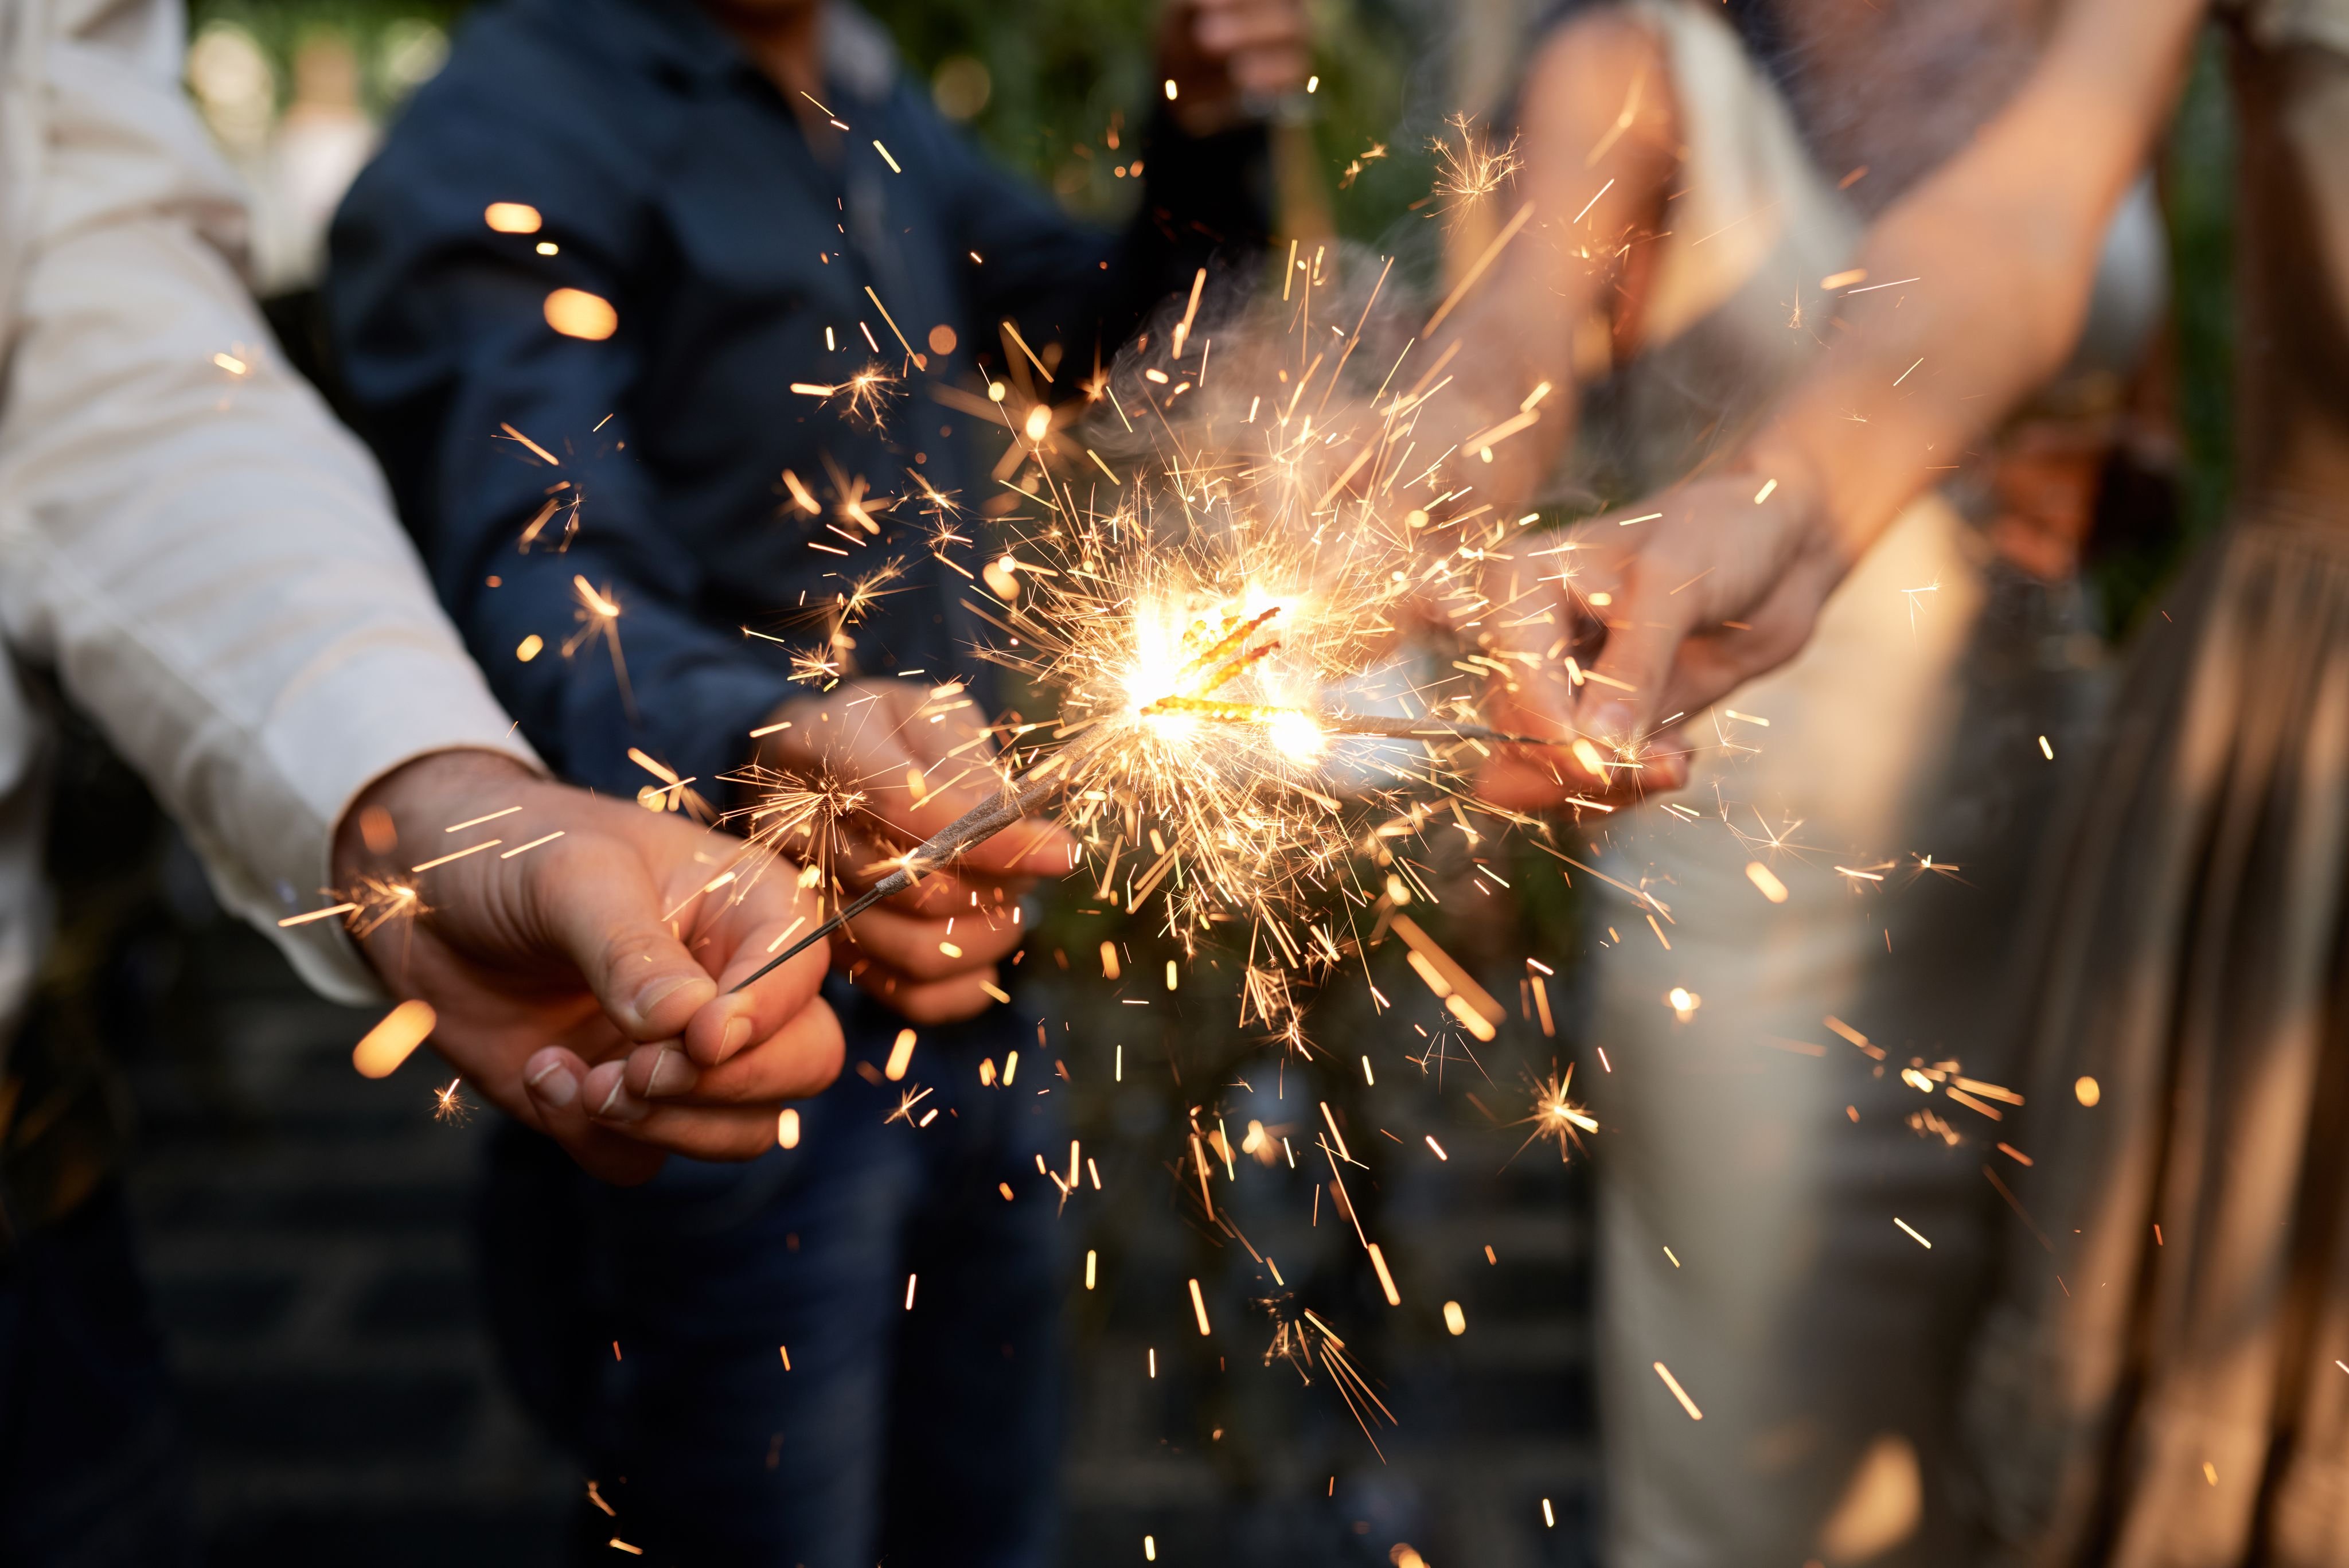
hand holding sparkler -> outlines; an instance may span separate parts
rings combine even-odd
[[[1840,335],[1776,400],[1730,472],[1694,480],[1588,527],[1594,542],[1624,528],[1624,544],[1599,545],[1579,590],[1608,595],[1609,645],[1574,703],[1579,723],[1632,748],[1792,657],[1806,641],[1828,594],[1909,501],[2074,351],[2109,223],[2170,107],[2206,7],[2197,0],[2086,0],[2065,9],[2029,79],[1963,147],[1876,218],[1844,279],[1849,286],[1834,306]],[[1523,774],[1492,780],[1493,798],[1529,804],[1557,792]],[[1648,770],[1649,784],[1678,783],[1685,770],[1671,760]]]
[[[997,811],[1003,788],[984,715],[958,681],[940,685],[871,679],[786,704],[776,719],[790,725],[766,738],[755,783],[774,784],[770,798],[746,814],[748,830],[805,864],[854,914],[835,961],[861,985],[915,1023],[937,1023],[971,1015],[988,1006],[997,968],[1025,939],[1018,900],[1037,877],[1068,870],[1072,842],[1061,828],[1020,807]],[[907,847],[934,839],[948,824],[975,812],[988,815],[988,831],[920,860],[918,878],[903,868],[916,858]]]
[[[1169,0],[1161,16],[1157,63],[1159,78],[1172,85],[1173,114],[1187,134],[1202,137],[1226,129],[1261,105],[1303,90],[1310,66],[1310,35],[1304,8],[1299,0]]]
[[[378,781],[348,811],[336,838],[336,884],[396,888],[391,919],[354,919],[364,949],[395,992],[429,1001],[438,1014],[431,1043],[495,1104],[560,1142],[590,1173],[618,1183],[645,1180],[672,1151],[703,1158],[750,1158],[774,1144],[777,1106],[827,1085],[843,1060],[839,1025],[816,994],[823,965],[812,956],[740,991],[724,992],[812,914],[789,864],[680,819],[551,784],[499,756],[460,752],[421,758]]]
[[[1527,658],[1526,672],[1487,699],[1511,728],[1559,735],[1568,758],[1503,756],[1479,776],[1479,795],[1500,805],[1537,810],[1576,794],[1654,793],[1680,788],[1689,777],[1684,721],[1793,656],[1809,637],[1818,608],[1851,564],[1832,532],[1816,525],[1811,486],[1791,470],[1776,480],[1744,471],[1694,480],[1640,504],[1591,520],[1530,573],[1518,563],[1495,575],[1494,597],[1525,609],[1504,619],[1525,622],[1519,639],[1530,655],[1545,639],[1568,657]],[[1603,633],[1595,649],[1576,632],[1594,628]],[[1534,619],[1537,605],[1555,612]]]

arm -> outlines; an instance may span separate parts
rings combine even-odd
[[[967,197],[957,207],[957,249],[987,258],[966,273],[984,333],[1009,317],[1037,348],[1057,339],[1075,366],[1098,344],[1104,363],[1158,301],[1183,289],[1219,249],[1260,247],[1270,227],[1269,171],[1264,126],[1248,116],[1247,106],[1301,90],[1309,62],[1307,22],[1297,0],[1170,0],[1162,16],[1152,111],[1134,153],[1143,166],[1141,209],[1115,239],[1072,222],[1043,193],[997,168],[962,138],[942,130],[938,154]],[[1178,96],[1172,104],[1155,95],[1158,82],[1174,81]]]
[[[715,777],[739,765],[750,748],[747,733],[793,691],[781,670],[748,652],[739,628],[709,624],[698,612],[702,571],[693,551],[666,534],[652,478],[635,458],[631,410],[657,303],[636,289],[641,215],[611,200],[592,153],[453,104],[424,132],[400,140],[361,178],[336,221],[328,304],[346,379],[450,614],[523,732],[564,777],[625,799],[654,780],[626,755],[638,747],[716,794]],[[559,288],[594,296],[616,310],[617,330],[601,339],[568,336],[550,326],[546,300]],[[497,234],[485,223],[484,207],[520,190],[545,207],[547,228],[530,234]],[[604,633],[579,584],[621,612]],[[535,243],[559,234],[560,256],[537,255]]]
[[[859,876],[864,862],[918,840],[980,794],[988,776],[973,749],[962,701],[952,728],[914,720],[931,688],[884,679],[814,697],[749,647],[738,627],[702,618],[700,569],[689,545],[665,535],[657,490],[632,456],[628,410],[641,394],[639,348],[661,306],[627,282],[640,275],[629,213],[606,198],[591,153],[508,125],[489,135],[459,104],[419,139],[398,143],[356,188],[337,222],[332,303],[347,374],[433,563],[442,595],[524,730],[565,775],[626,800],[652,779],[628,754],[647,750],[709,794],[753,752],[751,732],[791,721],[761,751],[767,763],[802,779],[825,773],[859,780],[870,808],[854,823],[783,844],[784,852]],[[965,1015],[987,1007],[999,961],[1026,935],[1005,907],[1029,876],[1066,866],[1042,855],[1010,863],[1026,840],[1008,843],[858,920],[835,954],[857,981],[918,1023]],[[616,307],[619,329],[605,339],[569,337],[549,325],[544,301],[557,286],[589,292]],[[545,205],[546,229],[529,235],[498,234],[483,220],[490,195],[521,192]],[[577,584],[620,609],[605,642]],[[493,171],[462,149],[487,142],[501,150]],[[909,767],[930,771],[919,802],[903,782]],[[539,234],[561,235],[558,259],[536,254]],[[529,548],[517,547],[552,501]],[[531,440],[494,437],[503,425]],[[561,644],[585,632],[567,658]]]
[[[48,43],[48,124],[0,433],[0,608],[10,641],[26,657],[49,663],[188,831],[227,906],[266,931],[330,880],[328,837],[351,799],[372,779],[428,751],[471,746],[531,761],[439,615],[413,556],[388,521],[380,479],[305,383],[282,364],[226,254],[242,232],[242,209],[187,108],[150,61],[176,72],[176,28],[166,7],[152,7],[136,44],[65,34]],[[379,993],[357,950],[333,930],[307,927],[277,937],[306,981],[346,1001]]]
[[[2170,105],[2205,0],[2073,0],[2027,85],[1970,145],[1878,220],[1857,259],[1871,279],[1920,281],[1843,299],[1847,331],[1785,395],[1726,472],[1692,481],[1630,511],[1664,514],[1626,543],[1612,518],[1593,524],[1578,590],[1608,589],[1607,645],[1568,713],[1548,691],[1528,684],[1506,721],[1581,732],[1617,752],[1650,788],[1672,787],[1685,777],[1684,756],[1665,746],[1647,758],[1658,718],[1698,711],[1800,650],[1827,595],[1902,506],[1961,451],[2061,365],[2082,322],[2103,234]],[[1551,769],[1511,759],[1485,782],[1495,799],[1530,805],[1556,800],[1560,789]]]
[[[1651,27],[1619,8],[1601,6],[1553,30],[1533,59],[1521,91],[1516,143],[1522,161],[1515,180],[1485,200],[1492,228],[1502,233],[1520,209],[1531,209],[1525,224],[1467,290],[1427,349],[1430,365],[1443,359],[1456,372],[1452,386],[1420,415],[1413,433],[1433,453],[1504,424],[1545,383],[1533,425],[1493,446],[1489,465],[1472,452],[1456,452],[1446,469],[1502,515],[1515,514],[1534,496],[1573,438],[1578,409],[1578,337],[1602,327],[1619,360],[1636,344],[1640,304],[1680,153],[1681,129],[1669,57]]]
[[[0,621],[19,655],[48,662],[188,830],[225,902],[277,940],[311,984],[348,1002],[398,992],[435,1005],[437,1045],[492,1097],[606,1176],[641,1179],[671,1149],[739,1158],[772,1142],[772,1105],[837,1070],[837,1033],[805,970],[729,998],[709,977],[748,970],[794,915],[790,877],[769,877],[709,909],[681,904],[708,877],[704,835],[543,783],[440,614],[364,455],[301,382],[277,365],[227,254],[241,213],[172,80],[180,54],[175,9],[120,9],[47,40],[39,161],[0,450]],[[365,871],[409,879],[424,908],[367,937],[367,959],[333,921],[277,924]],[[536,835],[562,834],[521,859],[483,853],[420,875],[413,867],[445,851],[448,825],[513,805]]]

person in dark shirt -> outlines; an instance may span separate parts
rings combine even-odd
[[[328,312],[347,390],[454,618],[531,741],[567,778],[660,807],[691,789],[724,806],[747,799],[726,780],[754,760],[788,774],[829,766],[865,781],[875,857],[941,826],[978,795],[970,761],[994,702],[965,599],[988,562],[983,504],[1000,490],[968,445],[990,381],[1065,397],[1159,299],[1225,252],[1261,245],[1267,230],[1265,132],[1246,110],[1301,87],[1309,57],[1299,0],[1172,0],[1161,32],[1160,77],[1174,86],[1131,150],[1143,199],[1122,234],[1089,229],[987,161],[899,71],[885,34],[859,11],[823,0],[512,0],[478,13],[354,188],[332,229]],[[596,1185],[517,1127],[498,1138],[481,1224],[492,1318],[524,1397],[589,1463],[601,1504],[582,1541],[616,1535],[658,1558],[708,1564],[1031,1564],[1049,1553],[1057,1440],[1055,1197],[1035,1166],[1066,1157],[1052,1097],[977,1069],[1039,1039],[1037,1022],[996,1002],[1027,877],[1070,864],[1066,837],[1034,822],[856,924],[830,984],[854,1070],[781,1125],[779,1148],[747,1167],[678,1162],[633,1190]],[[625,1124],[693,1089],[688,1064],[665,1058],[596,1109]],[[880,419],[824,390],[872,371],[892,382]],[[852,622],[838,597],[879,573],[890,579]]]

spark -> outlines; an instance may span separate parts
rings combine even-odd
[[[1453,134],[1432,138],[1429,145],[1437,163],[1436,192],[1448,210],[1455,213],[1498,192],[1515,175],[1522,165],[1516,136],[1499,147],[1478,130],[1471,118],[1464,113],[1454,115],[1447,123]]]
[[[1361,154],[1350,161],[1340,178],[1338,189],[1342,190],[1350,189],[1370,162],[1384,159],[1389,155],[1386,144],[1374,142]]]
[[[900,395],[901,383],[877,364],[871,364],[839,383],[792,382],[790,389],[794,393],[828,402],[836,400],[843,418],[874,430],[882,429],[895,398]],[[805,493],[794,477],[786,475],[786,483],[797,502]]]
[[[1264,1356],[1264,1365],[1286,1364],[1298,1373],[1303,1385],[1310,1386],[1317,1369],[1327,1376],[1382,1462],[1385,1459],[1377,1443],[1376,1426],[1400,1424],[1348,1356],[1345,1342],[1315,1312],[1299,1305],[1292,1293],[1257,1301],[1256,1305],[1270,1319],[1275,1331]]]
[[[393,877],[362,874],[346,892],[347,927],[353,936],[364,940],[395,920],[414,919],[429,911],[417,886]]]
[[[1651,1364],[1654,1370],[1692,1421],[1701,1421],[1703,1417],[1699,1407],[1661,1360]]]
[[[838,908],[849,900],[845,878],[861,839],[887,838],[887,829],[870,810],[870,785],[881,781],[852,778],[830,756],[787,772],[756,763],[725,777],[750,794],[753,803],[721,815],[719,823],[744,836],[754,847],[783,857],[800,867],[799,883]]]
[[[579,628],[564,640],[561,649],[564,658],[570,659],[585,642],[601,638],[607,645],[625,709],[633,722],[637,717],[621,646],[618,625],[622,613],[621,606],[611,596],[608,586],[599,590],[582,575],[574,575],[573,586],[579,606],[574,614]]]
[[[449,1085],[434,1089],[435,1110],[434,1119],[460,1127],[470,1118],[471,1107],[460,1093],[462,1076],[450,1079]]]
[[[1940,586],[1937,578],[1930,584],[1916,587],[1900,589],[1906,602],[1912,636],[1916,630],[1918,612],[1923,597],[1939,592]]]
[[[917,845],[885,842],[895,869],[851,898],[838,869],[842,836],[881,837],[857,796],[895,782],[750,770],[751,805],[732,822],[809,867],[833,907],[794,940],[820,941],[850,917],[1026,815],[1050,815],[1076,839],[1093,900],[1148,921],[1177,949],[1177,966],[1219,947],[1230,952],[1242,1025],[1312,1055],[1300,1017],[1310,992],[1342,969],[1361,965],[1388,930],[1402,937],[1451,1021],[1476,1041],[1493,1041],[1506,1012],[1406,918],[1394,918],[1432,878],[1413,862],[1432,854],[1429,835],[1458,826],[1472,844],[1532,820],[1455,803],[1441,824],[1431,801],[1465,803],[1473,773],[1500,746],[1538,748],[1607,784],[1636,778],[1651,742],[1637,735],[1514,736],[1484,724],[1475,704],[1491,689],[1537,673],[1546,659],[1500,644],[1484,628],[1526,612],[1493,604],[1474,587],[1525,521],[1467,501],[1446,466],[1474,454],[1420,452],[1415,421],[1467,369],[1450,345],[1391,397],[1385,388],[1403,364],[1352,367],[1379,291],[1347,300],[1334,323],[1312,319],[1321,300],[1345,297],[1333,256],[1295,254],[1285,306],[1220,324],[1212,389],[1203,380],[1177,403],[1169,389],[1192,343],[1203,284],[1163,348],[1148,339],[1083,383],[1089,400],[1054,409],[988,395],[1014,440],[998,476],[1024,514],[1005,543],[968,566],[964,604],[986,630],[978,656],[1009,670],[1051,717],[994,727],[998,751],[971,759],[998,780],[991,799]],[[791,673],[827,686],[855,671],[858,618],[883,595],[895,562],[805,610],[823,620],[823,647],[793,649]],[[1443,192],[1456,203],[1491,197],[1509,182],[1515,144],[1495,147],[1464,119],[1447,141]],[[1464,297],[1532,210],[1518,210],[1465,273],[1445,307]],[[1050,367],[1009,319],[999,319],[1006,354],[1051,380]],[[1429,667],[1397,652],[1405,631],[1454,655]],[[1480,888],[1508,885],[1500,860],[1476,854]],[[813,494],[785,475],[793,508],[812,519]],[[1522,395],[1516,422],[1528,428],[1545,389]],[[851,514],[841,544],[878,529]],[[951,527],[952,507],[931,492],[927,502]]]
[[[1533,1127],[1517,1153],[1539,1140],[1547,1139],[1557,1143],[1562,1164],[1568,1161],[1572,1150],[1580,1147],[1580,1134],[1597,1132],[1600,1125],[1578,1104],[1568,1097],[1573,1070],[1570,1064],[1562,1076],[1554,1070],[1547,1077],[1528,1080],[1533,1114],[1516,1123]]]

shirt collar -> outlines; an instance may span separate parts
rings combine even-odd
[[[693,0],[523,0],[563,32],[578,37],[590,48],[632,68],[693,85],[715,85],[754,67],[740,47]]]
[[[614,58],[696,86],[715,86],[758,68],[739,44],[693,0],[526,0],[562,26],[591,40],[592,46]],[[875,105],[888,97],[899,67],[895,44],[885,29],[862,8],[845,0],[825,0],[824,46],[826,83],[845,99]]]

